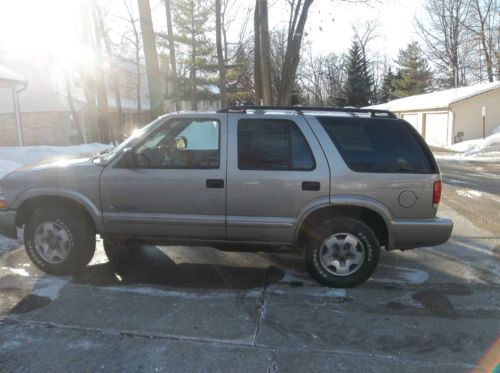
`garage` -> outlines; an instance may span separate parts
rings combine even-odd
[[[421,133],[418,123],[418,114],[404,114],[400,117],[408,122],[416,129]]]
[[[386,103],[367,107],[374,109],[389,110],[408,122],[421,133],[429,145],[441,147],[450,145],[456,142],[481,138],[500,130],[500,81],[488,83],[482,83],[465,87],[456,88],[397,99]]]
[[[430,145],[437,146],[444,146],[448,145],[448,113],[427,113],[426,115],[425,138],[426,142]]]

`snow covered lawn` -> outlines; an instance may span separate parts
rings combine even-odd
[[[445,148],[456,153],[436,154],[436,158],[444,160],[465,161],[472,161],[495,162],[500,161],[500,129],[496,129],[499,131],[484,139],[478,139],[465,141],[451,145]]]
[[[0,147],[0,179],[7,174],[22,166],[42,160],[59,156],[90,153],[98,152],[107,149],[110,145],[95,143],[92,144],[86,144],[71,146],[36,146],[14,147]],[[0,235],[0,252],[12,249],[20,245],[20,241],[10,239]]]

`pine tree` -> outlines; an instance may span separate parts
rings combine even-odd
[[[392,67],[389,67],[387,72],[384,76],[382,86],[380,91],[380,95],[379,99],[381,103],[385,103],[395,98],[395,88],[394,84],[397,77],[392,71]]]
[[[206,2],[195,0],[178,0],[173,3],[174,7],[174,21],[175,27],[178,33],[176,37],[177,42],[183,45],[186,50],[184,54],[187,57],[181,62],[189,68],[189,94],[192,110],[197,110],[198,102],[198,86],[201,80],[202,74],[208,70],[213,71],[214,65],[210,59],[214,51],[213,43],[206,36],[211,30],[209,24],[210,18],[213,12],[212,2]]]
[[[419,45],[418,42],[413,42],[408,45],[406,49],[399,51],[399,55],[396,62],[399,67],[399,76],[395,79],[394,84],[395,91],[394,93],[395,97],[400,98],[425,93],[432,83],[432,73]]]
[[[371,74],[369,71],[366,56],[364,55],[361,47],[357,41],[354,41],[349,51],[346,70],[347,74],[347,78],[343,88],[343,92],[346,100],[345,104],[348,106],[362,107],[368,105],[373,94],[373,79]]]

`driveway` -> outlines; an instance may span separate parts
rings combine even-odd
[[[70,278],[47,276],[35,269],[20,246],[0,258],[0,366],[2,371],[175,371],[303,372],[307,371],[420,372],[424,371],[467,372],[476,367],[485,371],[500,354],[500,235],[498,220],[498,188],[489,184],[494,177],[464,179],[473,166],[441,164],[446,192],[438,215],[451,217],[456,223],[452,239],[445,245],[404,252],[383,253],[376,273],[368,282],[354,289],[331,289],[319,286],[307,275],[300,256],[293,252],[279,252],[270,254],[221,252],[209,248],[173,247],[142,247],[134,266],[124,273],[116,274],[104,255],[100,244],[91,265],[80,275]]]

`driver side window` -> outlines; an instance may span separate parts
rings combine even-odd
[[[219,169],[220,157],[220,125],[218,121],[213,119],[204,119],[200,118],[192,119],[172,119],[149,136],[140,146],[135,149],[135,154],[137,162],[137,168],[172,169]]]

